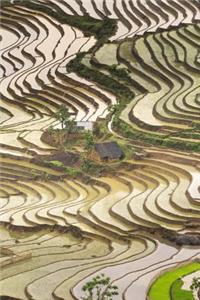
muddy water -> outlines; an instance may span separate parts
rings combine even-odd
[[[101,63],[108,65],[118,64],[117,57],[117,52],[118,44],[104,44],[95,54],[96,59]]]
[[[13,33],[12,32],[7,30],[3,28],[1,28],[0,31],[1,41],[0,46],[1,44],[1,48],[0,53],[4,52],[7,48],[9,48],[14,45],[18,41],[18,37]]]
[[[129,227],[125,225],[121,222],[116,220],[110,215],[109,211],[115,203],[121,199],[125,198],[129,193],[130,191],[128,187],[123,183],[119,181],[117,181],[111,178],[101,178],[100,181],[102,181],[109,185],[111,187],[111,191],[109,195],[93,205],[90,209],[90,210],[95,216],[99,220],[100,224],[101,222],[111,226],[111,227],[114,226],[121,229],[126,231]]]
[[[9,181],[10,186],[23,193],[19,195],[8,189],[9,197],[1,191],[1,220],[19,226],[31,227],[37,224],[61,225],[72,224],[82,229],[92,239],[86,238],[79,239],[67,234],[56,236],[55,232],[24,233],[18,235],[3,229],[0,245],[6,245],[18,252],[30,251],[33,256],[31,260],[22,263],[14,264],[3,270],[2,293],[23,299],[27,299],[25,288],[32,298],[40,300],[53,300],[52,292],[64,299],[71,300],[70,290],[84,277],[86,282],[93,272],[104,272],[115,280],[120,289],[120,298],[126,287],[127,289],[125,294],[128,300],[135,294],[142,300],[147,288],[148,278],[152,278],[169,263],[176,264],[178,259],[183,260],[196,253],[196,249],[182,249],[179,254],[177,249],[167,245],[159,244],[156,250],[153,242],[143,239],[120,242],[119,238],[123,235],[127,237],[127,231],[132,232],[134,227],[125,221],[152,226],[152,223],[168,226],[164,221],[159,221],[157,217],[168,216],[172,213],[171,220],[176,220],[176,210],[171,204],[170,193],[177,189],[172,198],[175,204],[181,205],[179,201],[180,194],[183,195],[183,206],[189,210],[192,206],[184,195],[187,190],[193,198],[199,199],[199,179],[197,169],[181,167],[188,170],[188,177],[175,170],[176,164],[171,170],[182,183],[170,178],[169,174],[163,179],[159,178],[159,172],[152,176],[150,168],[139,172],[138,175],[147,175],[157,180],[158,185],[149,183],[137,184],[126,174],[122,175],[123,183],[118,177],[97,179],[98,181],[109,185],[111,189],[109,193],[97,185],[96,190],[88,184],[81,184],[77,181],[54,182],[47,179],[43,182],[15,182]],[[24,92],[30,92],[24,82],[29,82],[32,88],[41,91],[41,86],[37,79],[41,79],[48,89],[47,83],[56,88],[57,83],[62,83],[61,79],[56,79],[56,70],[66,73],[66,63],[75,56],[78,51],[87,51],[96,43],[95,39],[86,37],[78,30],[66,25],[59,24],[54,20],[39,14],[36,18],[46,26],[48,33],[38,24],[40,34],[36,40],[36,33],[26,25],[31,35],[30,39],[19,40],[6,30],[8,38],[5,42],[5,31],[2,35],[5,46],[10,53],[24,62],[23,66],[14,60],[14,64],[19,70],[14,73],[14,67],[4,61],[8,78],[2,79],[3,94],[12,101],[17,99],[7,90],[11,88],[18,96],[22,96]],[[21,135],[26,141],[35,144],[30,148],[39,153],[43,153],[50,147],[41,142],[40,137],[43,129],[55,121],[46,115],[40,115],[37,110],[37,102],[32,98],[34,105],[28,104],[29,112],[7,102],[2,102],[2,106],[12,113],[13,117],[5,122],[1,136],[1,142],[6,145],[15,146],[20,149],[26,146],[16,138]],[[93,83],[83,79],[74,74],[66,74],[70,77],[93,88],[94,94],[86,91],[83,86],[79,89],[94,99],[99,105],[97,111],[83,99],[82,100],[89,108],[89,113],[85,113],[78,105],[74,104],[78,110],[77,119],[88,119],[95,121],[98,116],[107,116],[106,105],[100,97],[95,95],[95,90],[102,91],[113,103],[117,102],[115,96],[103,91]],[[167,123],[156,120],[152,112],[157,101],[168,92],[169,88],[162,80],[158,80],[163,90],[156,93],[151,93],[136,103],[133,112],[146,123],[159,126]],[[21,151],[7,149],[5,146],[1,153],[13,154],[13,158],[2,158],[2,162],[9,166],[7,177],[13,172],[17,173],[26,168],[33,174],[44,172],[60,176],[63,172],[57,172],[52,169],[40,167],[33,164],[15,159],[14,154],[19,156]],[[136,33],[141,34],[148,29],[154,30],[164,24],[160,16],[158,25],[153,19],[149,29],[142,20],[140,27],[136,26],[129,16],[125,17],[131,24],[130,30],[120,21],[115,37],[110,38],[116,39],[126,35],[132,36]],[[110,17],[118,18],[116,11],[119,10],[125,16],[124,3],[132,10],[128,1],[118,1],[114,9],[114,0],[106,0],[107,9],[111,12]],[[99,18],[90,2],[82,1],[82,4],[90,14]],[[100,50],[100,61],[104,53],[108,54],[109,48],[115,47],[108,44]],[[33,55],[36,60],[35,64],[22,54],[24,50]],[[59,3],[61,8],[70,13],[71,0],[64,0],[70,5],[65,7],[63,3]],[[77,0],[72,6],[79,15],[83,14]],[[109,55],[106,63],[116,63],[116,56]],[[75,295],[81,296],[81,282],[74,290]],[[154,217],[144,212],[144,204],[152,212],[158,216]],[[103,10],[103,2],[95,0],[97,7]],[[196,108],[195,96],[191,87],[192,103]],[[140,51],[147,63],[152,58]],[[38,56],[37,49],[45,55],[45,60]],[[194,216],[178,211],[177,216]],[[137,45],[139,50],[144,50],[144,43]],[[63,37],[56,24],[65,31]],[[184,60],[184,50],[178,54]],[[171,229],[181,229],[175,225],[171,225]],[[191,13],[186,18],[185,22],[190,21]],[[114,233],[118,238],[112,243]],[[15,48],[11,49],[11,39]],[[26,157],[30,157],[25,153],[20,155]],[[101,229],[106,229],[110,236]],[[145,277],[148,270],[150,277]],[[53,94],[51,100],[56,102]],[[103,235],[104,241],[98,238]],[[183,108],[183,101],[179,104]],[[194,87],[197,89],[197,80]],[[125,115],[128,119],[128,110]],[[165,170],[163,166],[162,177]],[[168,187],[166,181],[170,181]],[[136,6],[140,9],[137,1]],[[109,237],[110,241],[104,239]],[[35,25],[38,23],[32,20]]]
[[[125,298],[129,299],[131,295],[136,294],[141,298],[138,299],[145,300],[149,285],[155,277],[159,275],[161,271],[162,271],[169,267],[173,267],[177,265],[177,263],[189,260],[190,259],[195,257],[199,257],[200,253],[199,249],[197,249],[183,248],[183,249],[172,257],[165,261],[158,263],[154,266],[147,267],[144,273],[144,270],[140,272],[135,276],[133,275],[131,279],[131,284],[130,284],[125,292]]]

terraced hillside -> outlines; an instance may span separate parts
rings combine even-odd
[[[190,270],[198,273],[200,252],[200,111],[200,3],[196,0],[21,0],[3,0],[1,4],[1,51],[0,79],[1,85],[0,154],[0,220],[1,224],[0,255],[1,276],[0,285],[0,295],[2,299],[28,300],[83,299],[82,286],[96,275],[103,273],[110,277],[112,282],[118,286],[119,293],[115,300],[130,300],[135,294],[139,300],[151,299],[158,300],[154,295],[159,295],[159,287],[168,275],[171,280],[165,291],[167,299],[171,300],[169,290],[182,292],[181,287],[191,281]],[[98,129],[95,138],[98,142],[116,140],[126,153],[123,161],[106,164],[99,163],[94,166],[103,172],[86,174],[85,169],[81,171],[80,158],[84,150],[81,143],[72,147],[67,140],[64,149],[57,145],[48,144],[43,135],[50,128],[61,128],[55,114],[63,104],[76,121],[91,121]],[[64,153],[65,165],[55,163]],[[180,274],[185,276],[183,282],[177,281]]]

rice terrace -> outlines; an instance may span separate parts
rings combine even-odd
[[[0,111],[0,277],[0,300],[196,300],[200,299],[200,0],[1,0],[1,21],[0,40],[1,44],[0,85],[1,94]]]

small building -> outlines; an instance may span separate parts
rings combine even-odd
[[[85,121],[80,121],[76,122],[76,128],[80,131],[86,131],[84,130],[88,131],[86,130],[91,131],[93,131],[93,122]]]
[[[113,141],[114,142],[107,142],[95,144],[93,153],[92,154],[92,158],[98,160],[102,161],[117,160],[121,159],[123,157],[123,153],[121,149],[117,143]]]

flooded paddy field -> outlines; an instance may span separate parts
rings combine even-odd
[[[5,299],[25,300],[84,299],[83,286],[102,273],[109,277],[112,284],[118,286],[118,293],[113,300],[131,300],[134,294],[138,300],[146,300],[152,283],[157,287],[157,279],[189,262],[200,262],[200,101],[199,97],[200,79],[199,43],[200,39],[200,5],[198,1],[179,1],[77,0],[21,1],[2,0],[0,37],[1,47],[0,84],[1,90],[0,113],[0,261],[1,270],[0,287],[0,298]],[[87,153],[77,132],[62,144],[62,140],[50,145],[44,138],[45,132],[57,130],[58,136],[61,125],[55,114],[63,105],[75,121],[92,123],[95,142],[117,141],[125,151],[123,160],[117,162],[95,163],[95,172],[90,173],[84,169],[80,172]],[[183,287],[188,291],[193,277],[183,268]],[[194,276],[199,276],[198,264],[194,266]],[[71,157],[65,161],[61,159],[63,152]],[[114,29],[110,35],[106,32],[112,29],[109,22],[115,23]]]

